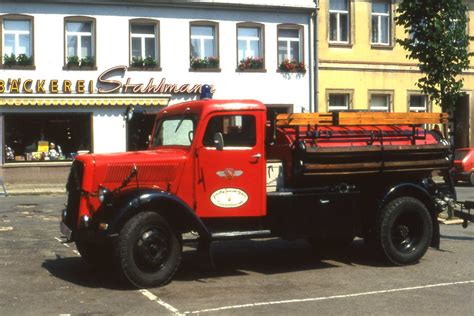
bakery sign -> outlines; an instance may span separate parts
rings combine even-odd
[[[167,82],[166,78],[161,78],[161,80],[155,80],[155,78],[149,78],[149,80],[144,82],[139,82],[129,77],[126,78],[127,66],[117,66],[107,70],[100,74],[96,80],[80,80],[34,79],[11,78],[5,79],[0,79],[0,94],[17,94],[21,93],[26,94],[66,94],[70,93],[83,94],[117,94],[121,93],[128,94],[200,94],[203,84],[191,84],[187,83],[181,84]],[[215,93],[215,88],[211,85],[211,92]]]

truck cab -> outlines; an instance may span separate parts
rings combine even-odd
[[[408,264],[418,261],[430,246],[439,246],[439,229],[436,219],[442,205],[456,198],[449,176],[449,145],[440,142],[419,126],[423,123],[442,123],[446,117],[442,115],[416,116],[407,121],[406,117],[373,115],[305,114],[286,115],[268,122],[266,108],[261,102],[250,100],[198,100],[170,106],[157,113],[149,149],[144,151],[113,154],[91,154],[76,156],[67,183],[68,198],[67,207],[62,213],[61,230],[68,240],[75,243],[83,258],[94,264],[112,261],[126,280],[139,287],[164,285],[172,279],[181,259],[183,234],[196,231],[200,252],[210,257],[211,241],[227,236],[249,238],[261,236],[291,239],[304,238],[317,249],[348,246],[356,236],[375,241],[388,260],[395,264]],[[434,170],[446,175],[446,183],[436,184],[430,176]]]

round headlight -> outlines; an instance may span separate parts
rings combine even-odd
[[[107,201],[111,193],[108,189],[102,186],[99,186],[98,193],[98,198],[101,203],[103,203]]]

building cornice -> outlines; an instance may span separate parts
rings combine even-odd
[[[243,0],[239,1],[235,0],[222,1],[204,0],[139,0],[135,1],[125,0],[87,0],[83,1],[79,0],[38,0],[34,1],[20,0],[12,1],[9,0],[1,2],[16,4],[40,4],[77,5],[111,5],[134,6],[145,6],[185,8],[226,9],[252,10],[267,11],[274,11],[285,10],[285,12],[313,12],[316,8],[316,2],[307,0],[293,0],[295,1],[285,0],[274,1],[266,0],[259,1],[251,0]]]
[[[419,69],[417,64],[413,63],[404,63],[382,62],[349,61],[320,60],[318,67],[319,71],[328,70],[351,71],[395,72],[416,73],[422,73]],[[463,75],[474,75],[474,67],[469,67],[469,69],[463,71]]]

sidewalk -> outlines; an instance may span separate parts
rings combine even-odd
[[[5,183],[7,194],[12,196],[17,195],[37,195],[60,194],[65,194],[66,192],[65,183],[61,182],[56,183],[34,184],[19,184]],[[2,188],[0,185],[0,197],[5,196]]]

